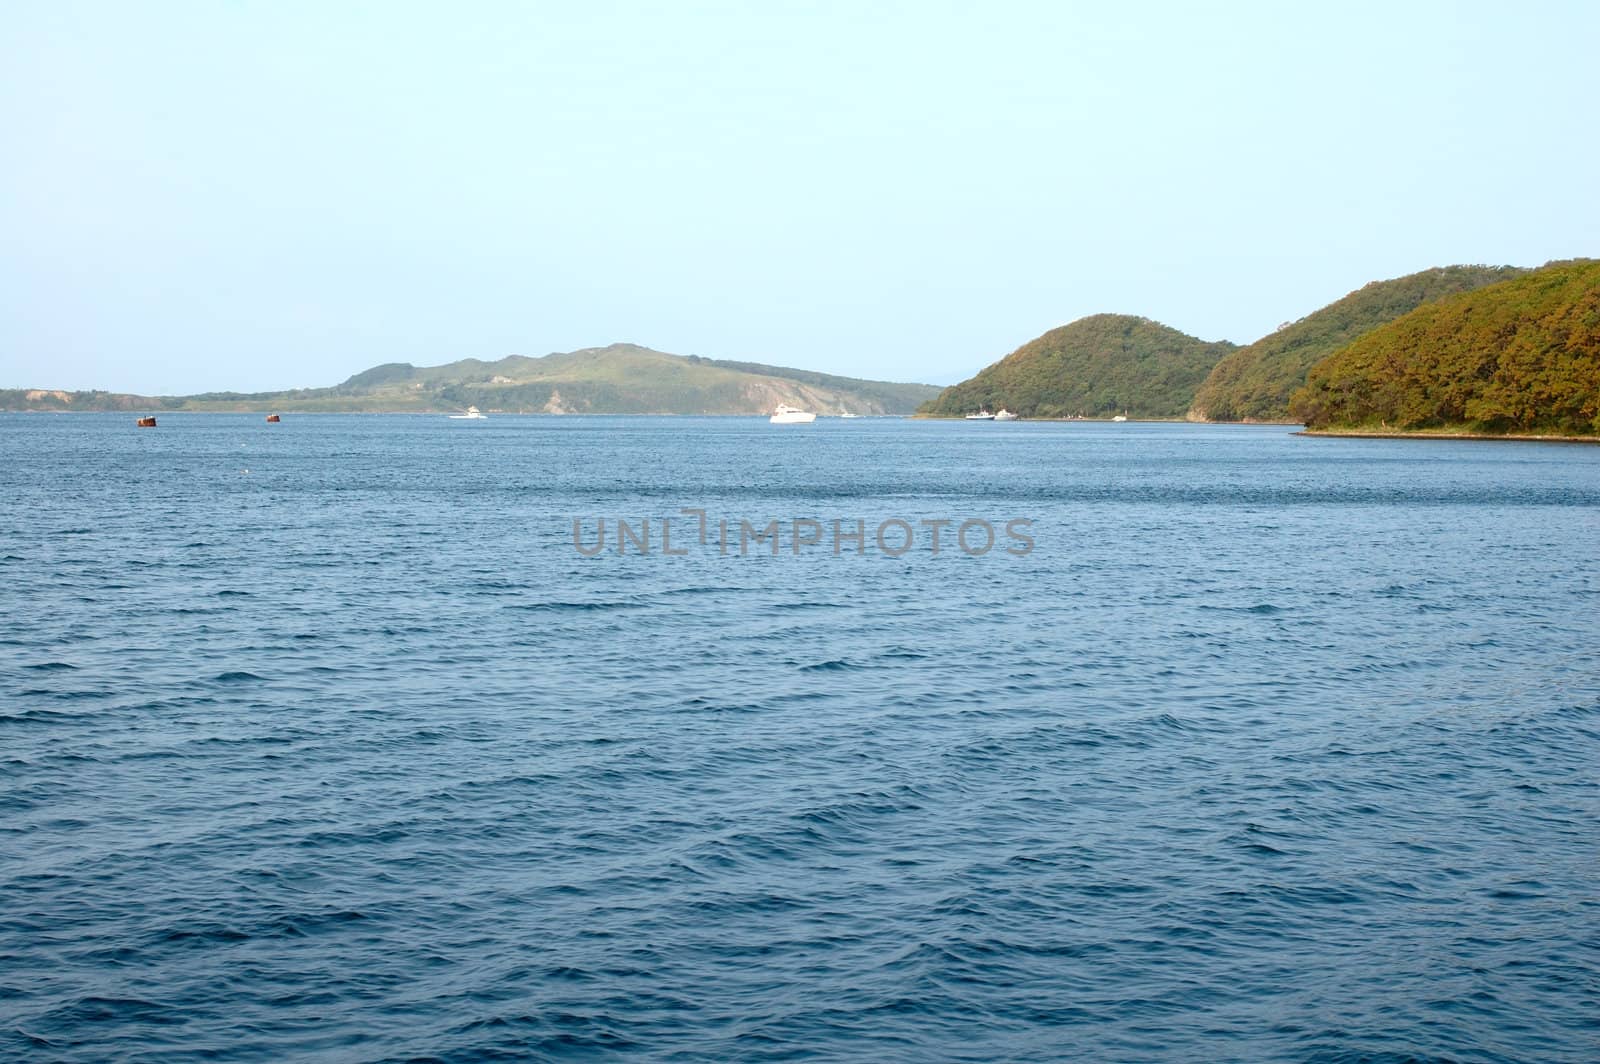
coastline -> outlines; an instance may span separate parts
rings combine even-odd
[[[1125,423],[1210,425],[1225,426],[1265,426],[1292,427],[1304,424],[1297,421],[1278,421],[1260,420],[1226,421],[1197,420],[1184,417],[1128,417]],[[1019,416],[1017,422],[1108,424],[1120,423],[1109,417],[1065,417]],[[917,420],[938,421],[964,421],[964,415],[938,415],[916,414],[906,416]]]
[[[1312,437],[1343,438],[1427,440],[1451,440],[1537,442],[1567,443],[1576,444],[1600,444],[1600,435],[1588,436],[1520,434],[1498,434],[1461,431],[1431,430],[1404,431],[1392,430],[1319,430],[1303,429],[1293,435]]]

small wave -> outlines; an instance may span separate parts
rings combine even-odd
[[[75,720],[77,715],[51,710],[34,708],[17,712],[8,712],[0,711],[0,723],[39,724],[48,724]],[[40,692],[24,692],[24,694],[36,694]]]
[[[567,601],[516,604],[505,607],[509,609],[538,612],[549,611],[553,612],[570,611],[597,611],[636,608],[642,604],[634,600],[601,601]]]
[[[1287,856],[1289,852],[1272,846],[1258,840],[1230,840],[1235,842],[1236,848],[1244,852],[1260,856],[1275,857]]]
[[[720,593],[726,591],[726,588],[717,586],[691,586],[664,590],[656,593],[656,597],[665,598],[683,595],[688,596],[694,596],[703,594]]]
[[[823,662],[801,666],[799,672],[827,672],[850,671],[861,668],[843,659],[833,659]]]
[[[1198,608],[1204,612],[1217,612],[1269,616],[1287,613],[1287,609],[1268,603],[1259,603],[1251,606],[1222,606],[1210,604],[1203,604]]]
[[[1533,885],[1524,885],[1520,884],[1516,886],[1526,886],[1530,889],[1515,889],[1511,887],[1505,887],[1492,890],[1488,892],[1488,897],[1497,900],[1512,901],[1533,900],[1548,897],[1547,891],[1533,889]]]
[[[269,926],[273,933],[286,937],[309,937],[353,923],[367,921],[371,918],[365,913],[354,910],[340,910],[332,912],[305,914],[282,918]]]
[[[189,941],[230,943],[250,940],[252,936],[235,928],[224,926],[204,926],[200,927],[174,929],[162,935],[160,941],[164,943],[177,943]]]
[[[58,701],[77,701],[99,699],[107,697],[111,693],[103,690],[56,690],[44,688],[29,688],[21,692],[22,697],[47,698]]]
[[[25,669],[36,671],[61,671],[74,670],[78,667],[64,662],[53,661],[25,666]]]
[[[500,1059],[548,1059],[625,1052],[639,1048],[641,1044],[614,1029],[621,1023],[607,1014],[592,1016],[556,1010],[547,1013],[498,1016],[470,1021],[458,1029],[458,1033],[483,1034],[496,1031],[503,1039],[473,1045],[455,1056],[461,1060]]]
[[[1182,718],[1170,713],[1163,712],[1149,717],[1143,718],[1136,722],[1136,726],[1164,731],[1185,732],[1195,730],[1204,730],[1204,726],[1198,722],[1191,719]]]
[[[153,1001],[137,998],[87,996],[52,1011],[46,1016],[51,1023],[66,1026],[94,1023],[138,1023],[166,1026],[182,1025],[189,1022],[189,1017],[180,1011]]]
[[[225,683],[263,682],[267,678],[247,671],[227,671],[213,677],[213,682]]]
[[[20,1027],[12,1028],[24,1041],[32,1049],[56,1049],[62,1044],[39,1035],[34,1034]]]

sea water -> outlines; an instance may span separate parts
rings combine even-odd
[[[162,415],[158,429],[134,429],[132,415],[0,416],[0,1057],[46,1061],[460,1061],[624,1056],[654,1060],[1593,1060],[1600,1056],[1600,664],[1600,448],[1516,443],[1313,439],[1276,427],[827,420],[779,428],[762,419],[355,416]]]

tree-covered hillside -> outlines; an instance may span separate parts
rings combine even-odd
[[[1291,413],[1314,429],[1457,429],[1489,433],[1600,434],[1600,262],[1560,263],[1484,288],[1424,306],[1362,337],[1312,368],[1307,385],[1294,394]]]
[[[1103,314],[1084,318],[1046,333],[966,381],[948,388],[918,412],[934,416],[956,417],[985,407],[992,411],[1003,407],[1025,417],[1105,417],[1125,411],[1135,418],[1181,418],[1192,401],[1195,390],[1220,357],[1236,348],[1229,342],[1208,343],[1143,317]]]
[[[1526,271],[1514,267],[1454,266],[1431,269],[1396,279],[1374,282],[1246,347],[1240,348],[1218,362],[1197,392],[1189,417],[1198,420],[1229,421],[1288,421],[1290,393],[1303,384],[1312,365],[1372,329],[1403,316],[1423,304],[1506,280]]]

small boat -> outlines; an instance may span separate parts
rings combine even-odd
[[[470,406],[465,414],[456,414],[448,415],[452,419],[458,419],[471,420],[486,419],[486,416],[475,406]]]
[[[145,416],[137,419],[136,426],[141,428],[152,427],[157,427],[157,419],[153,416]]]
[[[995,420],[995,415],[986,410],[988,409],[984,408],[977,412],[965,415],[965,420],[986,420],[990,421]]]
[[[1114,422],[1126,422],[1128,418],[1125,412],[1124,414],[1115,415],[1111,420]]]
[[[854,419],[860,416],[845,409],[839,416],[843,419]]]
[[[281,417],[277,414],[270,414],[266,416],[266,422],[272,424],[276,424],[281,422]]]
[[[783,404],[779,404],[768,420],[773,424],[799,424],[815,422],[816,414]]]
[[[1018,420],[1019,416],[1003,408],[994,414],[993,420],[1000,422],[1006,422]]]

